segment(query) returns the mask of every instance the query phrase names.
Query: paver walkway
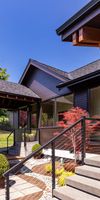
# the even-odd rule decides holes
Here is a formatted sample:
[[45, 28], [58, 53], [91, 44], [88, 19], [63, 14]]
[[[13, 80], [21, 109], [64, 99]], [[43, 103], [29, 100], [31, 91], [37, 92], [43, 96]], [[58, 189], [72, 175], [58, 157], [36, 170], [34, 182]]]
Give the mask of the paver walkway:
[[[42, 198], [40, 194], [40, 198], [37, 199], [44, 200], [56, 200], [56, 198], [52, 198], [51, 190], [52, 192], [51, 186], [52, 180], [51, 182], [51, 177], [50, 177], [43, 175], [38, 174], [33, 172], [31, 172], [31, 168], [32, 170], [33, 166], [35, 166], [46, 163], [50, 162], [49, 161], [48, 159], [37, 159], [39, 160], [30, 159], [22, 169], [21, 171], [24, 175], [28, 176], [28, 181], [23, 179], [20, 175], [18, 176], [16, 175], [10, 176], [10, 186], [11, 184], [10, 191], [10, 200], [16, 200], [14, 199], [23, 200], [21, 199], [28, 200], [36, 200], [33, 197], [33, 195], [38, 194], [36, 193], [42, 192], [43, 196], [42, 194]], [[45, 189], [41, 189], [41, 188], [32, 183], [32, 177], [37, 179], [41, 181], [46, 185]], [[5, 189], [0, 189], [0, 200], [5, 200]], [[30, 176], [30, 180], [29, 178]]]
[[[52, 189], [51, 186], [52, 182], [51, 177], [50, 177], [36, 173], [32, 172], [31, 169], [35, 166], [42, 164], [47, 163], [50, 161], [50, 157], [49, 159], [37, 159], [37, 160], [32, 158], [27, 162], [26, 163], [24, 167], [22, 167], [21, 172], [24, 175], [28, 176], [28, 180], [30, 181], [24, 180], [20, 175], [20, 177], [16, 175], [10, 176], [10, 183], [12, 183], [12, 186], [10, 188], [11, 195], [10, 200], [16, 200], [14, 199], [23, 200], [37, 200], [32, 196], [35, 194], [39, 193], [39, 192], [43, 194], [42, 197], [41, 197], [37, 199], [44, 200], [56, 200], [56, 198], [52, 198], [52, 194], [51, 193]], [[39, 180], [40, 181], [44, 182], [45, 186], [46, 185], [45, 189], [39, 187], [39, 184], [35, 185], [32, 181], [31, 182], [32, 178], [35, 178]], [[0, 200], [5, 200], [5, 189], [0, 189]]]
[[[29, 183], [23, 179], [17, 176], [14, 176], [10, 177], [10, 183], [12, 186], [10, 188], [10, 200], [12, 200], [16, 199], [20, 197], [23, 197], [27, 195], [36, 193], [37, 192], [41, 192], [42, 190], [38, 187], [30, 183]], [[0, 200], [5, 200], [5, 189], [0, 189]]]

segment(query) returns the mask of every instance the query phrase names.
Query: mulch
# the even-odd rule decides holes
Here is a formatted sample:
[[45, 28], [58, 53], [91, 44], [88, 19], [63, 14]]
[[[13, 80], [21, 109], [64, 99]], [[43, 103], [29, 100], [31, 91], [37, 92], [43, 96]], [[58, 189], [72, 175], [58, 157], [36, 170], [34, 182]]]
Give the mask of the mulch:
[[6, 188], [5, 187], [5, 183], [4, 178], [0, 178], [0, 189]]
[[35, 166], [32, 168], [32, 172], [36, 173], [47, 176], [51, 176], [51, 174], [46, 172], [45, 166], [47, 165], [45, 164], [41, 164], [37, 166]]
[[[45, 168], [46, 164], [41, 164], [37, 166], [35, 166], [32, 168], [32, 172], [33, 172], [43, 175], [47, 176], [51, 176], [52, 174], [51, 173], [47, 173]], [[75, 167], [79, 166], [77, 165], [79, 164], [76, 164], [72, 161], [68, 162], [63, 164], [65, 165], [63, 166], [66, 171], [70, 171], [75, 172]], [[58, 166], [61, 164], [58, 162], [56, 162], [57, 166]]]

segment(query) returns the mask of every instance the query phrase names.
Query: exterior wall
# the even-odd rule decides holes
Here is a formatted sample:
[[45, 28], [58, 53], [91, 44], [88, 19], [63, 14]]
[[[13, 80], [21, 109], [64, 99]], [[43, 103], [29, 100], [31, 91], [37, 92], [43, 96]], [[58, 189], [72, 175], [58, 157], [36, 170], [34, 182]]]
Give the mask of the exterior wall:
[[34, 91], [37, 95], [39, 95], [40, 98], [42, 98], [42, 100], [47, 100], [54, 97], [62, 95], [71, 93], [71, 90], [67, 88], [62, 88], [64, 89], [59, 90], [56, 86], [62, 82], [62, 81], [53, 76], [48, 74], [45, 72], [41, 70], [36, 68], [37, 67], [32, 66], [31, 69], [30, 73], [27, 75], [27, 79], [25, 80], [24, 81], [22, 84], [28, 87]]
[[93, 86], [86, 89], [76, 90], [74, 94], [74, 106], [77, 106], [82, 108], [88, 111], [90, 115], [91, 116], [96, 115], [100, 115], [100, 87], [99, 85], [95, 87], [93, 87]]
[[88, 94], [88, 89], [83, 89], [81, 90], [76, 90], [74, 94], [74, 105], [75, 107], [79, 107], [88, 111], [89, 111], [89, 94], [88, 96], [89, 92]]

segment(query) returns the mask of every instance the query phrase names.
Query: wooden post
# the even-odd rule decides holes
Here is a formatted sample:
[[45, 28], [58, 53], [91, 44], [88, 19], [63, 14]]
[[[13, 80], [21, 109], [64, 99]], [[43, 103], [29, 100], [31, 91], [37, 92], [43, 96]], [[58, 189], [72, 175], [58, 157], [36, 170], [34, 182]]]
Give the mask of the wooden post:
[[55, 127], [57, 120], [57, 104], [56, 99], [54, 99], [54, 103], [53, 116], [53, 124]]
[[42, 107], [41, 102], [37, 102], [37, 124], [38, 132], [37, 130], [38, 135], [37, 133], [37, 139], [40, 144], [40, 128], [41, 124], [42, 112]]
[[27, 127], [31, 132], [31, 120], [32, 108], [30, 105], [28, 108], [27, 106]]
[[41, 102], [37, 102], [37, 128], [40, 128], [41, 124], [42, 111], [42, 107]]

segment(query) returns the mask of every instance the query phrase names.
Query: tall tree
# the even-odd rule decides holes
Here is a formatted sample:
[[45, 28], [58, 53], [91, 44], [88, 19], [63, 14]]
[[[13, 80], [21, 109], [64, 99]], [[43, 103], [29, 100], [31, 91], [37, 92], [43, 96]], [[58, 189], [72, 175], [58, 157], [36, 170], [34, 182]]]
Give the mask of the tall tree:
[[[7, 69], [5, 68], [1, 68], [0, 66], [0, 80], [8, 80], [9, 74], [7, 74]], [[7, 111], [4, 109], [0, 109], [0, 121], [4, 121], [7, 116]]]
[[7, 74], [7, 69], [5, 68], [1, 68], [0, 66], [0, 80], [8, 80], [9, 74]]

